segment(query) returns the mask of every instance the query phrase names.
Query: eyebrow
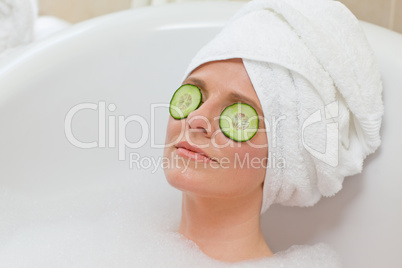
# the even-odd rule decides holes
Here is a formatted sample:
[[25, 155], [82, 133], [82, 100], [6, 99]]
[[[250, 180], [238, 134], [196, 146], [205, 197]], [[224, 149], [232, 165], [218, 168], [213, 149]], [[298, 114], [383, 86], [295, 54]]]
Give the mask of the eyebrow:
[[[188, 77], [183, 83], [183, 84], [190, 83], [200, 87], [200, 88], [205, 90], [208, 91], [207, 85], [204, 80], [194, 77]], [[251, 104], [254, 108], [259, 110], [259, 109], [255, 102], [249, 98], [243, 95], [241, 95], [237, 93], [231, 92], [229, 95], [229, 97], [233, 99], [242, 100]]]

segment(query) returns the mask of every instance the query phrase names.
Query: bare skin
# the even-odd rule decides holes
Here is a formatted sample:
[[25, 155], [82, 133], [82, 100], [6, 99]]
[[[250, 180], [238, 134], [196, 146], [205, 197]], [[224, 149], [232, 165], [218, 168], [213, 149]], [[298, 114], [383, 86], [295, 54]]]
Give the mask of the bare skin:
[[273, 254], [263, 238], [260, 226], [259, 211], [251, 211], [250, 204], [240, 201], [236, 204], [223, 204], [222, 200], [207, 200], [206, 198], [183, 193], [182, 216], [178, 232], [185, 236], [196, 243], [205, 254], [215, 259], [228, 262], [236, 262], [245, 260], [272, 256]]
[[[203, 99], [202, 105], [196, 110], [190, 113], [186, 119], [176, 120], [171, 117], [168, 124], [164, 156], [169, 158], [172, 164], [174, 157], [183, 161], [175, 165], [171, 165], [164, 170], [167, 179], [170, 184], [183, 192], [182, 209], [182, 215], [178, 232], [196, 243], [203, 252], [212, 258], [227, 262], [235, 262], [272, 256], [273, 254], [263, 237], [260, 225], [260, 211], [262, 203], [262, 193], [265, 171], [267, 152], [267, 147], [259, 147], [255, 145], [268, 145], [265, 131], [260, 131], [248, 142], [236, 142], [226, 137], [219, 128], [219, 116], [225, 107], [238, 101], [249, 104], [254, 107], [258, 114], [262, 119], [262, 110], [258, 99], [241, 59], [229, 59], [229, 60], [209, 62], [200, 66], [192, 72], [183, 84], [193, 84], [201, 88]], [[203, 150], [208, 156], [216, 161], [206, 160], [207, 165], [202, 165], [197, 161], [180, 153], [175, 146], [181, 141], [185, 141]], [[261, 160], [261, 165], [249, 165], [241, 167], [235, 159], [242, 161], [249, 159]], [[265, 130], [264, 122], [260, 119], [260, 129]], [[233, 93], [241, 96], [236, 97]], [[187, 135], [182, 136], [183, 132]]]

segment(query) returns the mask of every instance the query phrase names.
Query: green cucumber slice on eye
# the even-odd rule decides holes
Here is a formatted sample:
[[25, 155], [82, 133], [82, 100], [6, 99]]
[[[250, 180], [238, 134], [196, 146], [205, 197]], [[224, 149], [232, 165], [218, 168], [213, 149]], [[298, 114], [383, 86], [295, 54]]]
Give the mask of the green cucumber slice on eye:
[[224, 109], [220, 116], [219, 123], [221, 129], [225, 136], [235, 141], [240, 142], [247, 141], [251, 139], [257, 132], [259, 126], [259, 122], [258, 115], [255, 109], [251, 106], [247, 104], [241, 103], [234, 103]]
[[190, 113], [198, 108], [201, 104], [202, 99], [202, 95], [200, 90], [196, 85], [186, 84], [179, 87], [174, 93], [170, 102], [169, 112], [174, 119], [182, 119], [187, 117]]

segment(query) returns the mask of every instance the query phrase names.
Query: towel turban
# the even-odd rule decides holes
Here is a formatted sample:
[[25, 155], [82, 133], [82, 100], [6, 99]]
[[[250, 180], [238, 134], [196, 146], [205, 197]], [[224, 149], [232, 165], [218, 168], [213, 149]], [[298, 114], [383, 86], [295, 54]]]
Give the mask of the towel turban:
[[383, 111], [381, 76], [372, 51], [357, 18], [341, 2], [329, 0], [254, 0], [244, 5], [228, 22], [221, 31], [197, 53], [186, 70], [183, 81], [197, 67], [208, 62], [236, 58], [241, 58], [261, 104], [266, 124], [268, 144], [268, 156], [276, 159], [284, 165], [267, 167], [263, 189], [262, 214], [274, 203], [290, 206], [312, 206], [323, 196], [332, 196], [340, 190], [345, 176], [350, 176], [361, 172], [364, 158], [378, 148], [381, 142], [379, 135]]

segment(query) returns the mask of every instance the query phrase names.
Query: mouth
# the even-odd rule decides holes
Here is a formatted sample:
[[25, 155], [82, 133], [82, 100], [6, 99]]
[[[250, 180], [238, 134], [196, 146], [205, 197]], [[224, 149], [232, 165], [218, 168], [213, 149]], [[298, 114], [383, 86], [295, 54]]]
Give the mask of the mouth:
[[217, 160], [212, 158], [199, 148], [191, 145], [187, 142], [183, 141], [178, 143], [175, 147], [176, 149], [176, 153], [181, 156], [189, 158], [196, 161], [205, 162], [210, 161], [214, 162], [218, 162]]

